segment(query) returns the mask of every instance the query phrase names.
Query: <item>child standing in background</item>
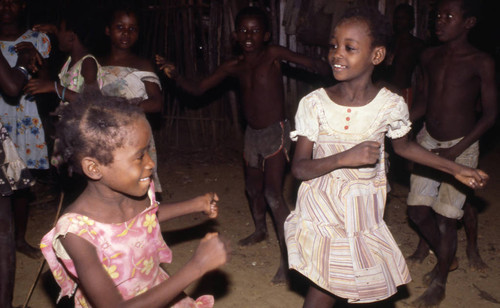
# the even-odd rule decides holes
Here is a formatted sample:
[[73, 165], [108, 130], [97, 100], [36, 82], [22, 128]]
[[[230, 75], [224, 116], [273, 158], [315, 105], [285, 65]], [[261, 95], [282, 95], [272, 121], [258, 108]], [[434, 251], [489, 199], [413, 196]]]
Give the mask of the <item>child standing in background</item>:
[[281, 252], [280, 266], [272, 279], [273, 284], [286, 282], [288, 270], [286, 264], [286, 249], [283, 230], [283, 224], [290, 211], [283, 197], [283, 183], [290, 144], [289, 134], [290, 130], [290, 123], [285, 117], [285, 103], [281, 64], [287, 61], [301, 66], [316, 73], [330, 76], [331, 70], [326, 62], [293, 52], [285, 47], [267, 44], [270, 39], [269, 21], [265, 12], [257, 7], [248, 7], [241, 10], [236, 16], [234, 37], [243, 53], [238, 57], [223, 63], [209, 76], [198, 82], [181, 77], [172, 65], [166, 64], [163, 58], [157, 56], [157, 62], [168, 76], [176, 81], [177, 85], [191, 94], [200, 95], [219, 84], [228, 77], [238, 79], [241, 95], [243, 112], [247, 125], [245, 132], [244, 150], [246, 191], [255, 228], [254, 233], [239, 241], [239, 245], [246, 246], [255, 244], [266, 239], [268, 234], [266, 219], [267, 208], [271, 211]]
[[[162, 237], [159, 222], [195, 212], [202, 212], [214, 219], [218, 213], [216, 203], [219, 199], [215, 193], [209, 193], [187, 201], [170, 204], [157, 204], [154, 195], [154, 186], [151, 177], [154, 165], [148, 153], [151, 136], [151, 129], [141, 109], [122, 98], [105, 97], [97, 93], [84, 94], [77, 102], [60, 106], [57, 112], [60, 119], [55, 128], [65, 160], [73, 170], [85, 176], [88, 183], [84, 191], [65, 211], [53, 229], [43, 237], [41, 244], [42, 251], [58, 284], [62, 287], [61, 296], [75, 294], [75, 307], [164, 307], [177, 301], [178, 297], [187, 286], [207, 272], [224, 264], [227, 259], [227, 249], [215, 233], [207, 234], [190, 260], [175, 274], [170, 277], [160, 268], [160, 263], [171, 263], [172, 254]], [[213, 296], [203, 296], [196, 301], [188, 297], [182, 299], [173, 307], [213, 307]]]
[[[29, 169], [36, 170], [45, 170], [49, 168], [49, 162], [45, 134], [34, 97], [20, 93], [15, 96], [9, 96], [3, 90], [0, 94], [0, 121], [12, 139], [22, 160], [26, 163]], [[11, 67], [15, 66], [18, 59], [18, 51], [23, 48], [35, 49], [44, 59], [49, 56], [51, 46], [49, 38], [44, 34], [26, 28], [24, 14], [26, 3], [22, 1], [0, 0], [0, 48], [3, 55]], [[25, 237], [28, 219], [28, 205], [30, 193], [27, 189], [14, 191], [13, 202], [16, 231], [16, 244], [17, 250], [33, 258], [41, 257], [40, 251], [27, 243]], [[38, 73], [41, 78], [47, 72], [43, 66]], [[28, 79], [29, 74], [25, 67], [22, 67]]]
[[[0, 163], [2, 167], [0, 170], [0, 307], [10, 308], [12, 305], [15, 277], [16, 265], [16, 244], [14, 228], [14, 222], [15, 218], [12, 209], [12, 194], [17, 190], [22, 190], [36, 184], [25, 163], [20, 157], [15, 146], [6, 129], [0, 121]], [[28, 55], [25, 50], [19, 52], [18, 58], [14, 67], [11, 67], [2, 54], [0, 54], [0, 92], [8, 96], [13, 97], [18, 96], [21, 92], [24, 85], [29, 77], [24, 70], [28, 69], [31, 71], [38, 69], [29, 68], [30, 57], [25, 57]], [[40, 56], [36, 51], [36, 56]]]
[[384, 88], [379, 89], [372, 82], [372, 74], [375, 66], [384, 60], [391, 35], [390, 26], [387, 20], [375, 9], [365, 7], [347, 11], [337, 24], [330, 42], [329, 60], [335, 77], [339, 83], [329, 88], [316, 90], [301, 100], [296, 116], [296, 129], [291, 135], [297, 142], [292, 168], [293, 175], [303, 181], [299, 189], [296, 207], [286, 220], [285, 229], [290, 266], [311, 280], [311, 285], [305, 299], [304, 308], [331, 308], [338, 297], [347, 298], [349, 302], [361, 303], [379, 301], [389, 297], [397, 291], [396, 286], [408, 283], [411, 279], [403, 256], [383, 219], [386, 200], [386, 178], [384, 156], [384, 137], [390, 137], [396, 153], [406, 158], [451, 174], [463, 183], [473, 188], [483, 187], [489, 177], [484, 172], [459, 165], [433, 154], [407, 138], [411, 127], [407, 105], [402, 97]]
[[96, 59], [91, 53], [92, 48], [97, 30], [92, 26], [91, 19], [91, 14], [85, 9], [79, 5], [75, 5], [70, 2], [63, 11], [61, 19], [58, 27], [51, 25], [37, 25], [33, 28], [44, 32], [56, 34], [59, 45], [59, 49], [69, 55], [58, 76], [59, 82], [46, 79], [33, 79], [29, 81], [24, 90], [29, 94], [50, 93], [55, 93], [62, 102], [71, 102], [75, 100], [82, 91], [84, 86], [89, 87], [98, 87], [102, 86], [102, 81], [99, 74], [100, 66]]
[[[421, 88], [411, 112], [411, 120], [424, 119], [424, 125], [417, 137], [418, 142], [430, 151], [440, 156], [474, 168], [479, 164], [479, 139], [494, 125], [498, 110], [497, 89], [495, 82], [495, 63], [491, 57], [472, 46], [468, 40], [468, 34], [475, 25], [480, 14], [480, 1], [472, 0], [442, 0], [437, 2], [436, 29], [436, 36], [442, 44], [424, 51], [420, 61], [423, 75]], [[466, 250], [470, 265], [473, 270], [485, 271], [487, 267], [480, 257], [477, 247], [477, 214], [470, 204], [464, 204], [470, 191], [452, 179], [447, 178], [438, 172], [416, 165], [410, 180], [410, 191], [408, 197], [408, 216], [415, 223], [421, 236], [426, 240], [427, 245], [421, 240], [416, 252], [411, 256], [416, 259], [423, 259], [429, 252], [428, 246], [435, 252], [438, 262], [434, 269], [424, 276], [424, 281], [428, 286], [427, 290], [415, 301], [415, 305], [426, 307], [438, 305], [445, 298], [445, 288], [449, 270], [454, 261], [457, 245], [457, 220], [463, 218], [468, 240]], [[481, 110], [478, 115], [478, 106]]]
[[[139, 23], [137, 15], [131, 6], [121, 5], [113, 9], [108, 16], [110, 16], [110, 20], [105, 29], [105, 33], [109, 37], [110, 43], [110, 48], [109, 52], [100, 62], [102, 66], [101, 69], [102, 85], [101, 90], [104, 95], [122, 97], [126, 98], [143, 109], [144, 112], [149, 113], [159, 112], [162, 110], [163, 100], [160, 81], [154, 70], [154, 65], [150, 60], [137, 56], [132, 50], [132, 48], [138, 40], [139, 32]], [[162, 192], [157, 171], [157, 154], [154, 140], [152, 137], [149, 149], [149, 154], [155, 163], [155, 167], [153, 177], [155, 184], [155, 189], [158, 194]]]

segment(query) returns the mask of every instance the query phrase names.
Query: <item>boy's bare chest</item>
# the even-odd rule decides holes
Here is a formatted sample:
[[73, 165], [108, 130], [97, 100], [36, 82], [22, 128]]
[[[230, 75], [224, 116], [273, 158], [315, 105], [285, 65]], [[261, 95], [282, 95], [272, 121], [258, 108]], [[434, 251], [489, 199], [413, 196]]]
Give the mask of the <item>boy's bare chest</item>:
[[443, 87], [453, 86], [460, 87], [465, 85], [472, 81], [477, 75], [476, 67], [471, 63], [470, 59], [457, 57], [452, 57], [448, 58], [444, 57], [437, 57], [428, 62], [427, 68], [430, 85], [431, 87], [436, 86]]
[[240, 63], [237, 70], [237, 75], [240, 82], [243, 86], [251, 84], [265, 84], [270, 83], [281, 82], [281, 67], [279, 62], [275, 61], [263, 60], [264, 61], [248, 62]]

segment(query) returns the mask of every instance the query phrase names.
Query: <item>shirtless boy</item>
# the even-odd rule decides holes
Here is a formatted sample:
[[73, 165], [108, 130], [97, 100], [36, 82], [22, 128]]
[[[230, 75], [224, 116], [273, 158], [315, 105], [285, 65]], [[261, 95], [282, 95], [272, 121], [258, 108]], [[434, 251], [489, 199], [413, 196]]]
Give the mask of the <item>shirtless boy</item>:
[[300, 65], [311, 71], [327, 76], [331, 76], [331, 69], [326, 62], [301, 55], [281, 46], [267, 44], [270, 38], [269, 25], [265, 12], [255, 7], [248, 7], [240, 11], [236, 17], [234, 37], [242, 49], [242, 54], [237, 58], [221, 64], [214, 73], [199, 82], [194, 82], [179, 76], [171, 64], [165, 64], [162, 58], [157, 56], [157, 62], [168, 76], [176, 80], [177, 85], [191, 94], [200, 95], [222, 82], [226, 77], [237, 78], [241, 94], [243, 111], [247, 124], [245, 135], [244, 155], [246, 163], [245, 172], [246, 190], [255, 227], [255, 232], [246, 238], [239, 241], [239, 245], [246, 246], [260, 242], [267, 238], [266, 211], [268, 205], [276, 227], [281, 253], [280, 266], [272, 281], [276, 283], [285, 282], [287, 276], [286, 255], [286, 246], [284, 238], [284, 222], [290, 211], [285, 201], [282, 193], [287, 154], [290, 144], [289, 136], [290, 128], [289, 123], [285, 118], [284, 90], [282, 78], [281, 61], [287, 61]]
[[[420, 144], [439, 155], [474, 168], [478, 163], [479, 149], [478, 139], [494, 124], [497, 112], [497, 98], [494, 73], [494, 62], [491, 57], [473, 47], [467, 40], [468, 32], [475, 26], [477, 15], [477, 0], [440, 0], [437, 7], [436, 26], [436, 36], [443, 43], [436, 47], [427, 49], [422, 53], [421, 62], [423, 77], [423, 92], [417, 97], [411, 112], [411, 121], [424, 117], [425, 125], [416, 138]], [[439, 174], [422, 169], [423, 173], [413, 174], [410, 181], [411, 187], [408, 199], [408, 215], [437, 256], [438, 262], [432, 272], [426, 275], [424, 279], [429, 283], [428, 289], [413, 303], [417, 306], [426, 307], [438, 305], [445, 298], [445, 286], [450, 265], [454, 258], [457, 245], [457, 235], [456, 220], [463, 216], [462, 207], [465, 201], [467, 192], [464, 187]], [[476, 117], [476, 108], [479, 103], [482, 111], [480, 116]]]

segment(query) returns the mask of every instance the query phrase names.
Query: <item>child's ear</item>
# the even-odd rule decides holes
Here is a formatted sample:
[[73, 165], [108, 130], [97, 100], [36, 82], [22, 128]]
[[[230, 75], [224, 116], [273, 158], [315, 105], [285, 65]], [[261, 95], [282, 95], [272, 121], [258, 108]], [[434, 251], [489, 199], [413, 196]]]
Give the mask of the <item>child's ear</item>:
[[470, 30], [471, 29], [476, 25], [477, 19], [476, 17], [472, 16], [467, 18], [466, 17], [465, 24], [466, 29]]
[[81, 161], [82, 170], [84, 174], [88, 177], [93, 180], [99, 180], [102, 178], [102, 174], [100, 168], [100, 164], [95, 158], [89, 157], [84, 157]]
[[264, 35], [264, 42], [268, 42], [270, 40], [271, 34], [270, 32], [266, 31], [266, 33]]
[[375, 65], [382, 63], [385, 58], [386, 54], [386, 48], [382, 46], [377, 46], [379, 47], [375, 47], [372, 54], [372, 63]]

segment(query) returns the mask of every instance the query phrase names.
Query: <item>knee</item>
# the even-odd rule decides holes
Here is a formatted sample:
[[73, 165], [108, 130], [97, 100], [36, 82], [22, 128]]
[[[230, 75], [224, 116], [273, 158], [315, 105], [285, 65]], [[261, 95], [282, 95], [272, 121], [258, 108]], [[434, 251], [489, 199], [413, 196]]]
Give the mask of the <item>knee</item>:
[[266, 200], [266, 202], [272, 210], [277, 209], [284, 203], [283, 196], [282, 198], [281, 192], [278, 192], [272, 189], [265, 189], [264, 195]]
[[258, 198], [261, 194], [261, 188], [260, 190], [257, 186], [246, 183], [245, 188], [245, 190], [247, 194], [250, 199], [254, 199]]
[[408, 216], [411, 221], [416, 224], [419, 225], [425, 221], [428, 217], [432, 209], [430, 207], [424, 206], [408, 206], [407, 211]]

